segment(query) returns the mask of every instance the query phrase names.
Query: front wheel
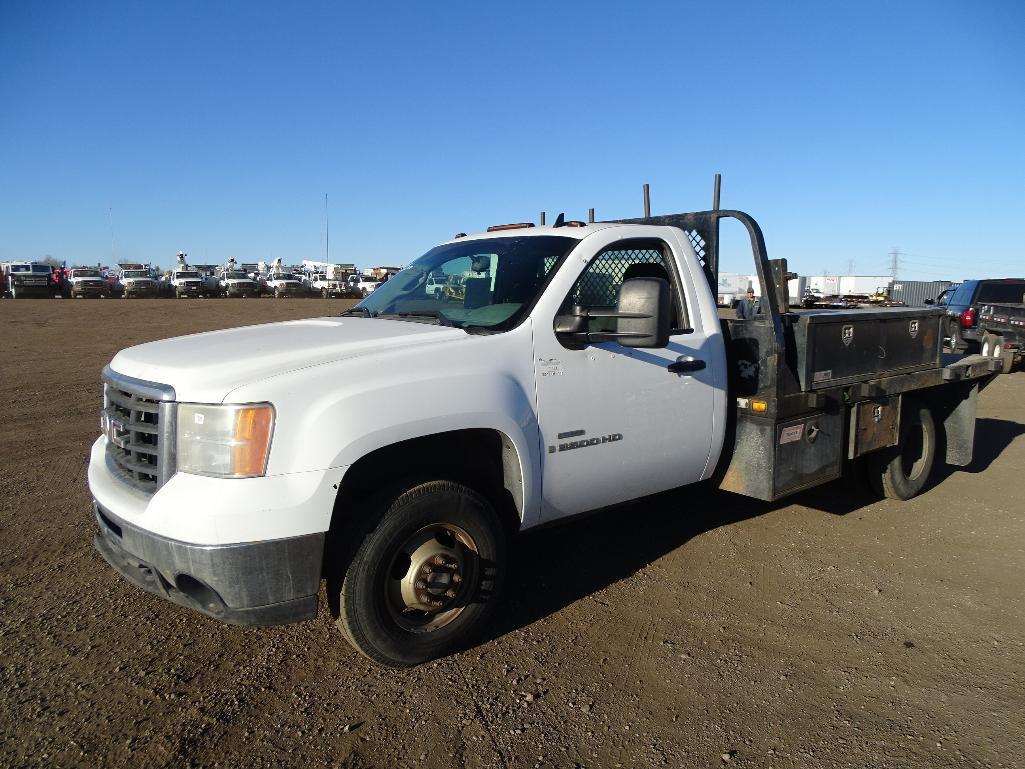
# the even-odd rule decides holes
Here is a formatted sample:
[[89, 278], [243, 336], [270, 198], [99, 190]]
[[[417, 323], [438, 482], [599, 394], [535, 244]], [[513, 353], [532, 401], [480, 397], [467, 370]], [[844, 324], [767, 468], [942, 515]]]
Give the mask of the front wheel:
[[894, 499], [908, 500], [918, 495], [925, 487], [930, 477], [935, 460], [937, 441], [935, 422], [929, 407], [907, 398], [902, 407], [901, 426], [897, 445], [868, 455], [869, 478], [875, 490], [882, 496]]
[[379, 510], [347, 565], [338, 565], [344, 569], [339, 590], [337, 625], [355, 648], [375, 662], [390, 667], [409, 667], [459, 650], [483, 628], [494, 610], [506, 568], [506, 537], [496, 512], [484, 497], [464, 485], [446, 481], [429, 481], [382, 498]]

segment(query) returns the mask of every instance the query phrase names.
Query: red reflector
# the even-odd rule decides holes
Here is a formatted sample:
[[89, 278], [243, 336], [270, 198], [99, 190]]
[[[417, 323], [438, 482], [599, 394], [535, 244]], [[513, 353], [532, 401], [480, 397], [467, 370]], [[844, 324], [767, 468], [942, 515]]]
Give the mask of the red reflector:
[[487, 232], [491, 232], [522, 228], [531, 228], [535, 226], [533, 223], [525, 222], [523, 223], [514, 223], [499, 225], [495, 225], [487, 227]]

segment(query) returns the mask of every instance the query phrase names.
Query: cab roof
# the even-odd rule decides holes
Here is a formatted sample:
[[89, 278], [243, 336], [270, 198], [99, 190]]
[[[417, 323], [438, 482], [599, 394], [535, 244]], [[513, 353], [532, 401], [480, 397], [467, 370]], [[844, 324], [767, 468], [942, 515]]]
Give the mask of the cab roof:
[[445, 245], [472, 240], [482, 240], [495, 238], [510, 237], [558, 236], [581, 240], [601, 230], [617, 227], [625, 227], [630, 225], [614, 222], [597, 222], [581, 225], [571, 226], [563, 225], [557, 227], [553, 225], [512, 227], [488, 232], [469, 234], [453, 238], [440, 244]]

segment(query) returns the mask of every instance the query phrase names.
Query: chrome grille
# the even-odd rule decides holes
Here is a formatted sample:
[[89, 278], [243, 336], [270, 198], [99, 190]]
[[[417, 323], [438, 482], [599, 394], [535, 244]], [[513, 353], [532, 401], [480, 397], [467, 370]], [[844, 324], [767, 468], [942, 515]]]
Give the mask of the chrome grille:
[[101, 427], [107, 439], [107, 456], [110, 468], [126, 483], [149, 493], [155, 492], [174, 472], [174, 440], [175, 418], [174, 389], [167, 386], [123, 376], [107, 367], [104, 371], [104, 396]]

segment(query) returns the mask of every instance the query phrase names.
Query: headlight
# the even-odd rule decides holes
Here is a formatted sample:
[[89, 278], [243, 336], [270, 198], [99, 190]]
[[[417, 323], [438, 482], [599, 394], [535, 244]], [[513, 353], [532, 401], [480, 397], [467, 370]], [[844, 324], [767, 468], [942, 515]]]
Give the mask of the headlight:
[[177, 427], [177, 469], [183, 472], [227, 478], [244, 478], [262, 476], [266, 470], [274, 423], [274, 408], [269, 404], [231, 405], [209, 405], [184, 403], [178, 406]]

